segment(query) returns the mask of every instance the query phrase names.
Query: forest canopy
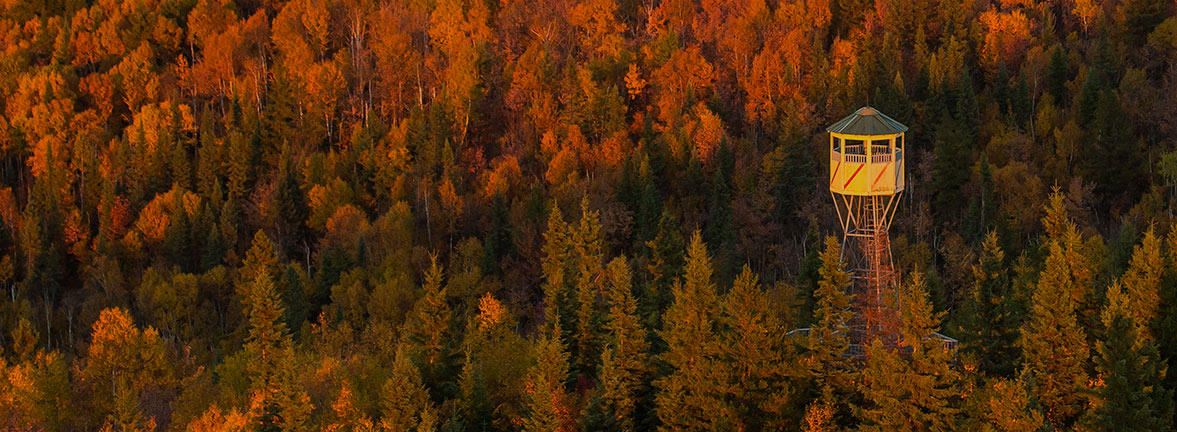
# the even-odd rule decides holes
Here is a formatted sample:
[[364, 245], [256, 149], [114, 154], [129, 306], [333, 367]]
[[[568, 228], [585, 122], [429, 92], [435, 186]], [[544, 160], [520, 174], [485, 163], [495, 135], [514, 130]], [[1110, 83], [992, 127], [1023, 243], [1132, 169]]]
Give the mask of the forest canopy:
[[[1171, 430], [1177, 378], [1167, 372], [1177, 349], [1177, 3], [1149, 0], [0, 0], [0, 289], [0, 429], [28, 431], [296, 430], [489, 431]], [[903, 351], [876, 343], [849, 357], [850, 279], [840, 248], [841, 228], [827, 189], [828, 125], [867, 105], [906, 125], [907, 186], [891, 230]], [[933, 332], [960, 340], [959, 350], [935, 342]]]

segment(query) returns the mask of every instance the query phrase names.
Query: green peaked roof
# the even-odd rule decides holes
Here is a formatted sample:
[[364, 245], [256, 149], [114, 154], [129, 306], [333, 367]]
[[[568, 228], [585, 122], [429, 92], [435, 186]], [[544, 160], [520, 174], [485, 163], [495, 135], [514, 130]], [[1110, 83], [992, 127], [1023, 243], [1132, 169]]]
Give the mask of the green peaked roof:
[[893, 135], [907, 131], [908, 127], [891, 118], [871, 107], [867, 106], [861, 108], [833, 125], [827, 128], [827, 132], [856, 135]]

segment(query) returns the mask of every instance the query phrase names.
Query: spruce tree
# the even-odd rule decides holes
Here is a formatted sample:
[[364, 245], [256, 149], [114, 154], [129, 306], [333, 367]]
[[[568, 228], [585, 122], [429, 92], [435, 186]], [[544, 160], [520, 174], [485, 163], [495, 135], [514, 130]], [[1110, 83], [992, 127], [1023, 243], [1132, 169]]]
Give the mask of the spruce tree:
[[1032, 97], [1026, 77], [1027, 72], [1024, 70], [1019, 74], [1018, 79], [1011, 93], [1010, 108], [1015, 124], [1020, 127], [1029, 129], [1026, 124], [1034, 114]]
[[643, 388], [650, 370], [648, 364], [649, 360], [647, 335], [638, 318], [636, 302], [632, 294], [628, 262], [623, 258], [616, 258], [608, 265], [609, 287], [608, 297], [610, 305], [607, 325], [607, 342], [600, 360], [600, 382], [599, 409], [608, 417], [615, 420], [615, 426], [621, 430], [633, 430], [635, 423], [635, 410], [647, 389]]
[[712, 179], [711, 192], [708, 209], [708, 220], [705, 232], [706, 243], [713, 245], [715, 259], [716, 279], [722, 284], [730, 280], [730, 264], [734, 259], [732, 253], [736, 239], [736, 235], [729, 178], [724, 171], [724, 163], [717, 163]]
[[849, 292], [851, 280], [840, 259], [841, 249], [836, 239], [831, 236], [825, 238], [825, 247], [820, 257], [821, 265], [819, 272], [821, 279], [818, 284], [813, 322], [806, 345], [808, 358], [805, 362], [810, 368], [809, 373], [820, 387], [839, 388], [845, 385], [847, 363], [845, 358], [850, 342], [848, 332], [853, 313], [850, 308], [852, 297]]
[[247, 357], [251, 359], [250, 366], [251, 386], [254, 391], [267, 391], [272, 390], [287, 348], [291, 346], [291, 340], [282, 316], [284, 309], [268, 272], [262, 272], [251, 281], [245, 300], [247, 305], [249, 330], [245, 346]]
[[576, 309], [575, 313], [576, 323], [575, 334], [574, 369], [580, 373], [592, 376], [595, 372], [595, 366], [600, 354], [601, 322], [603, 318], [600, 305], [601, 298], [598, 294], [602, 291], [600, 285], [603, 260], [603, 246], [604, 240], [598, 212], [589, 210], [587, 198], [581, 201], [582, 213], [580, 222], [570, 239], [570, 257], [576, 261]]
[[662, 205], [660, 195], [652, 173], [648, 157], [643, 154], [639, 163], [635, 189], [635, 200], [634, 213], [636, 241], [639, 246], [653, 239], [656, 234]]
[[930, 186], [933, 198], [937, 224], [951, 224], [960, 217], [961, 205], [961, 187], [968, 180], [973, 134], [963, 123], [946, 114], [941, 117], [936, 129], [934, 148], [933, 181]]
[[862, 430], [915, 430], [938, 431], [953, 430], [957, 424], [962, 393], [960, 375], [953, 367], [953, 353], [943, 345], [940, 339], [932, 336], [938, 329], [943, 313], [934, 313], [920, 274], [914, 274], [911, 283], [901, 285], [900, 311], [902, 344], [896, 349], [888, 349], [879, 340], [875, 340], [867, 352], [867, 364], [862, 377], [861, 391], [867, 404], [859, 410]]
[[1068, 59], [1061, 45], [1055, 47], [1052, 51], [1047, 73], [1047, 89], [1057, 103], [1061, 107], [1067, 107], [1070, 103], [1066, 89], [1066, 83], [1071, 80], [1071, 76], [1068, 63]]
[[467, 349], [462, 371], [459, 380], [460, 395], [455, 423], [458, 423], [454, 430], [475, 431], [493, 431], [493, 424], [494, 407], [489, 398], [487, 381], [482, 363], [472, 357], [471, 349]]
[[728, 395], [739, 430], [780, 430], [788, 427], [787, 421], [791, 390], [788, 379], [797, 372], [789, 369], [793, 363], [786, 352], [785, 329], [774, 311], [770, 309], [772, 304], [767, 295], [761, 288], [755, 275], [746, 264], [724, 299], [720, 322], [722, 326], [721, 348], [723, 356], [722, 365], [729, 370], [722, 374], [730, 377]]
[[509, 215], [508, 198], [498, 193], [492, 200], [490, 212], [491, 226], [483, 241], [484, 252], [481, 270], [488, 275], [501, 275], [500, 261], [505, 257], [514, 253], [514, 245], [512, 223]]
[[1172, 391], [1162, 384], [1168, 368], [1161, 359], [1155, 343], [1140, 336], [1130, 303], [1132, 298], [1116, 283], [1107, 291], [1108, 305], [1103, 312], [1102, 319], [1105, 326], [1105, 335], [1097, 344], [1096, 370], [1102, 379], [1102, 385], [1097, 389], [1098, 395], [1097, 401], [1086, 420], [1097, 430], [1135, 431], [1159, 431], [1170, 430], [1173, 411]]
[[251, 283], [245, 300], [247, 304], [249, 329], [244, 349], [250, 378], [250, 417], [258, 430], [304, 430], [312, 408], [306, 393], [296, 379], [293, 344], [283, 318], [283, 307], [268, 271], [262, 271]]
[[546, 230], [544, 234], [544, 244], [542, 251], [541, 269], [543, 278], [542, 289], [544, 297], [545, 326], [557, 325], [560, 316], [571, 316], [567, 307], [566, 278], [566, 261], [568, 257], [568, 229], [558, 205], [553, 201], [550, 207]]
[[971, 428], [979, 430], [985, 424], [985, 430], [997, 430], [1011, 432], [1038, 432], [1045, 426], [1045, 418], [1036, 405], [1027, 382], [1021, 377], [1013, 379], [998, 378], [987, 384], [981, 392], [974, 393], [969, 397], [973, 411], [970, 413], [978, 424], [970, 424]]
[[1124, 302], [1125, 313], [1132, 319], [1137, 328], [1138, 337], [1145, 340], [1154, 340], [1151, 325], [1158, 317], [1158, 308], [1160, 300], [1160, 287], [1166, 264], [1161, 251], [1160, 239], [1156, 235], [1154, 227], [1150, 226], [1140, 243], [1134, 247], [1129, 267], [1120, 280], [1121, 286], [1125, 295]]
[[651, 255], [647, 267], [649, 278], [645, 284], [645, 292], [641, 299], [640, 308], [647, 327], [653, 330], [658, 330], [662, 328], [662, 314], [671, 301], [671, 288], [673, 284], [682, 274], [684, 263], [683, 257], [684, 243], [678, 223], [668, 209], [664, 209], [658, 224], [658, 233], [653, 241], [647, 243]]
[[966, 66], [962, 71], [956, 91], [955, 105], [952, 111], [961, 133], [963, 148], [970, 152], [975, 148], [976, 141], [979, 137], [981, 124], [980, 107], [974, 87], [971, 73]]
[[[266, 234], [259, 229], [255, 234], [249, 250], [247, 250], [246, 255], [238, 274], [242, 283], [248, 284], [260, 277], [263, 272], [271, 276], [279, 274], [279, 261], [274, 249], [274, 245]], [[242, 286], [243, 289], [248, 289], [248, 286]]]
[[1141, 166], [1145, 164], [1138, 140], [1134, 134], [1131, 125], [1126, 125], [1124, 119], [1126, 114], [1120, 100], [1115, 91], [1108, 89], [1100, 94], [1094, 120], [1089, 131], [1095, 134], [1087, 141], [1095, 144], [1086, 161], [1086, 165], [1090, 178], [1096, 182], [1095, 192], [1109, 198], [1119, 198], [1123, 195], [1134, 202], [1141, 188], [1139, 180], [1142, 176]]
[[982, 246], [983, 250], [978, 263], [973, 266], [974, 285], [966, 302], [965, 313], [965, 323], [961, 333], [962, 351], [975, 356], [981, 370], [993, 375], [1012, 377], [1019, 353], [1016, 348], [1018, 317], [1016, 313], [1010, 279], [1004, 253], [999, 244], [999, 239], [996, 233], [991, 231], [985, 238]]
[[435, 386], [447, 382], [453, 378], [451, 374], [453, 346], [449, 341], [452, 337], [451, 323], [452, 319], [452, 312], [446, 300], [446, 289], [442, 286], [443, 270], [433, 256], [430, 267], [424, 276], [423, 294], [409, 312], [401, 333], [402, 341], [405, 345], [406, 356], [411, 359], [420, 370], [426, 381]]
[[1007, 67], [1003, 61], [999, 66], [998, 70], [993, 80], [991, 93], [994, 103], [1002, 115], [1008, 115], [1010, 112], [1011, 91], [1010, 90], [1011, 78]]
[[667, 350], [659, 358], [671, 371], [655, 383], [659, 390], [656, 399], [656, 412], [661, 424], [660, 431], [702, 431], [729, 430], [733, 427], [731, 411], [724, 399], [725, 379], [717, 375], [721, 352], [717, 340], [716, 325], [718, 302], [716, 288], [712, 281], [711, 260], [699, 234], [696, 230], [688, 247], [685, 279], [673, 287], [674, 301], [665, 313], [665, 326], [659, 334], [667, 345]]
[[285, 256], [294, 257], [304, 247], [304, 238], [306, 234], [305, 224], [310, 212], [305, 194], [298, 179], [299, 175], [298, 169], [288, 144], [284, 143], [279, 158], [279, 166], [274, 193], [270, 208], [275, 209], [274, 229], [277, 234], [279, 250], [283, 252]]
[[[1174, 364], [1177, 360], [1177, 224], [1170, 226], [1165, 240], [1164, 257], [1164, 268], [1158, 294], [1157, 316], [1150, 324], [1151, 332], [1156, 339], [1162, 360], [1167, 364]], [[1172, 389], [1177, 389], [1177, 374], [1167, 374], [1165, 379], [1166, 387]]]
[[[1086, 335], [1079, 323], [1076, 309], [1078, 302], [1075, 292], [1080, 290], [1072, 276], [1076, 264], [1068, 259], [1074, 256], [1068, 249], [1076, 245], [1072, 242], [1063, 243], [1053, 239], [1049, 243], [1049, 252], [1045, 267], [1040, 274], [1037, 288], [1033, 294], [1028, 320], [1023, 326], [1020, 343], [1024, 357], [1023, 366], [1035, 382], [1035, 395], [1047, 410], [1049, 422], [1056, 428], [1068, 428], [1086, 411], [1086, 399], [1083, 394], [1088, 384], [1086, 368], [1089, 354]], [[1077, 236], [1072, 225], [1069, 229], [1073, 238]]]
[[1126, 0], [1121, 7], [1125, 16], [1124, 25], [1125, 41], [1133, 48], [1142, 46], [1148, 41], [1148, 37], [1158, 25], [1166, 19], [1170, 8], [1168, 2], [1157, 0]]
[[812, 190], [817, 170], [816, 165], [813, 160], [810, 146], [811, 142], [806, 139], [789, 139], [782, 136], [776, 151], [784, 152], [784, 158], [774, 176], [775, 180], [772, 185], [772, 191], [775, 202], [773, 216], [778, 217], [787, 226], [798, 218], [807, 193]]
[[390, 377], [382, 387], [380, 404], [382, 417], [381, 425], [385, 430], [408, 431], [413, 430], [429, 421], [430, 417], [435, 415], [430, 398], [417, 367], [413, 365], [408, 351], [401, 345], [397, 350]]
[[522, 421], [522, 429], [527, 432], [551, 432], [569, 430], [572, 423], [570, 412], [572, 400], [565, 390], [565, 382], [569, 373], [569, 356], [560, 340], [559, 326], [555, 326], [551, 331], [544, 333], [535, 345], [535, 363], [529, 370], [525, 385], [525, 415]]

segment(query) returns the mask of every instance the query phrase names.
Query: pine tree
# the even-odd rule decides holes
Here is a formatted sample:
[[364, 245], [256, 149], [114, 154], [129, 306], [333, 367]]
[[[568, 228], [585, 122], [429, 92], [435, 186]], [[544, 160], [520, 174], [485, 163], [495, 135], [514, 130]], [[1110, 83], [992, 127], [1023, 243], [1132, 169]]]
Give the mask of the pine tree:
[[1060, 45], [1055, 47], [1052, 51], [1047, 73], [1047, 89], [1059, 106], [1064, 107], [1068, 105], [1070, 101], [1066, 91], [1066, 83], [1071, 79], [1067, 56]]
[[550, 208], [546, 231], [544, 233], [544, 244], [542, 251], [543, 257], [541, 263], [543, 279], [542, 287], [545, 305], [545, 324], [549, 326], [558, 325], [560, 316], [572, 316], [568, 311], [566, 287], [566, 261], [568, 257], [568, 238], [567, 227], [557, 203], [553, 201]]
[[824, 250], [821, 255], [820, 281], [818, 285], [814, 318], [807, 343], [807, 358], [804, 363], [810, 368], [809, 372], [820, 387], [837, 389], [845, 386], [847, 363], [844, 356], [848, 351], [850, 342], [848, 332], [853, 313], [850, 308], [852, 298], [849, 292], [851, 280], [840, 259], [841, 249], [836, 239], [831, 236], [826, 238]]
[[602, 316], [600, 304], [601, 276], [603, 261], [603, 238], [598, 212], [589, 210], [587, 199], [581, 202], [582, 214], [578, 228], [572, 233], [570, 255], [577, 262], [576, 283], [576, 304], [575, 355], [574, 368], [580, 373], [590, 375], [594, 373], [596, 363], [600, 353], [600, 336]]
[[[1177, 331], [1172, 330], [1177, 328], [1177, 225], [1172, 225], [1169, 229], [1165, 242], [1164, 268], [1158, 294], [1157, 318], [1151, 322], [1151, 333], [1156, 339], [1161, 357], [1166, 364], [1172, 364], [1177, 361]], [[1166, 374], [1166, 388], [1177, 389], [1176, 374]]]
[[660, 431], [684, 431], [727, 430], [733, 427], [731, 410], [722, 397], [726, 379], [717, 375], [720, 352], [715, 329], [718, 309], [716, 289], [712, 281], [711, 261], [703, 244], [700, 233], [696, 230], [687, 249], [687, 260], [684, 280], [673, 287], [674, 301], [665, 313], [665, 326], [660, 333], [668, 348], [659, 358], [669, 367], [669, 374], [654, 383], [660, 390], [656, 397], [656, 412], [661, 424]]
[[1131, 295], [1121, 290], [1120, 284], [1113, 284], [1107, 294], [1109, 304], [1103, 312], [1102, 319], [1107, 331], [1103, 339], [1097, 343], [1096, 369], [1102, 379], [1102, 385], [1098, 389], [1098, 400], [1086, 419], [1096, 430], [1139, 431], [1159, 431], [1168, 430], [1172, 427], [1173, 401], [1172, 391], [1162, 384], [1168, 368], [1161, 359], [1155, 343], [1141, 337], [1131, 309]]
[[978, 263], [972, 269], [975, 280], [973, 289], [966, 303], [965, 330], [961, 334], [962, 350], [976, 356], [980, 368], [984, 371], [997, 376], [1011, 376], [1017, 363], [1018, 352], [1016, 348], [1018, 316], [1015, 312], [1013, 294], [1004, 253], [999, 244], [997, 233], [992, 231], [984, 238], [983, 251]]
[[767, 295], [760, 287], [758, 279], [746, 264], [731, 289], [724, 298], [722, 312], [719, 321], [722, 325], [721, 348], [723, 360], [720, 366], [729, 369], [722, 374], [731, 378], [727, 386], [728, 397], [737, 420], [736, 427], [740, 430], [779, 430], [787, 428], [788, 411], [792, 391], [787, 380], [796, 373], [788, 368], [792, 363], [786, 351], [785, 329], [774, 311], [770, 309], [772, 304]]
[[945, 113], [936, 127], [934, 150], [935, 157], [933, 166], [934, 176], [931, 188], [937, 223], [942, 224], [952, 224], [959, 216], [962, 201], [960, 189], [968, 179], [973, 135], [963, 123]]
[[250, 412], [259, 430], [302, 430], [309, 415], [311, 408], [308, 396], [295, 379], [293, 346], [290, 335], [282, 318], [284, 309], [268, 272], [263, 270], [251, 283], [245, 300], [248, 313], [249, 331], [244, 349], [250, 376]]
[[536, 360], [534, 365], [530, 368], [525, 385], [525, 416], [522, 422], [523, 430], [527, 432], [546, 432], [569, 431], [572, 426], [571, 410], [572, 400], [565, 390], [565, 381], [569, 374], [569, 356], [560, 340], [559, 326], [555, 326], [552, 331], [544, 333], [535, 345]]
[[1125, 313], [1131, 318], [1137, 327], [1137, 334], [1143, 340], [1154, 340], [1150, 325], [1158, 318], [1158, 308], [1160, 300], [1160, 287], [1165, 269], [1165, 261], [1161, 251], [1160, 239], [1156, 236], [1154, 227], [1150, 227], [1145, 233], [1141, 243], [1135, 246], [1128, 269], [1120, 280], [1125, 295], [1124, 302]]
[[1074, 261], [1077, 235], [1073, 225], [1067, 224], [1068, 239], [1049, 240], [1049, 254], [1032, 297], [1028, 320], [1023, 326], [1020, 342], [1024, 358], [1023, 366], [1036, 383], [1034, 394], [1047, 410], [1049, 422], [1057, 428], [1065, 428], [1073, 424], [1086, 409], [1085, 399], [1082, 393], [1087, 386], [1086, 366], [1089, 354], [1086, 336], [1079, 323], [1076, 308], [1085, 291], [1074, 278], [1072, 272], [1078, 270]]
[[306, 231], [305, 225], [310, 212], [305, 194], [302, 189], [298, 177], [299, 173], [293, 159], [289, 145], [284, 143], [279, 160], [279, 164], [273, 201], [270, 207], [276, 212], [274, 228], [277, 235], [279, 248], [287, 257], [292, 257], [303, 248]]
[[1037, 432], [1045, 426], [1045, 418], [1035, 405], [1028, 385], [1022, 377], [1014, 379], [996, 379], [984, 389], [984, 393], [979, 392], [970, 395], [970, 399], [982, 399], [973, 401], [977, 412], [973, 413], [979, 421], [991, 428], [985, 430], [998, 430], [1012, 432]]
[[493, 199], [490, 212], [491, 226], [483, 241], [484, 255], [481, 268], [486, 275], [501, 275], [500, 260], [514, 252], [514, 245], [512, 225], [508, 212], [508, 198], [498, 193]]
[[[952, 363], [953, 354], [932, 334], [937, 331], [943, 313], [934, 313], [921, 276], [917, 272], [909, 284], [902, 285], [900, 304], [902, 345], [896, 349], [886, 349], [878, 339], [868, 350], [866, 368], [863, 372], [861, 390], [867, 405], [858, 413], [862, 421], [861, 430], [920, 430], [937, 431], [954, 429], [959, 415], [959, 402], [962, 397], [961, 378]], [[910, 355], [905, 354], [908, 348], [912, 349]]]
[[1140, 47], [1148, 41], [1148, 37], [1158, 25], [1164, 21], [1168, 15], [1169, 8], [1166, 2], [1155, 0], [1129, 0], [1123, 3], [1125, 41], [1132, 47]]
[[442, 285], [443, 270], [437, 262], [436, 257], [432, 257], [430, 267], [424, 276], [425, 281], [422, 295], [408, 315], [401, 334], [403, 342], [406, 346], [406, 354], [420, 369], [427, 382], [437, 385], [452, 379], [451, 372], [452, 362], [451, 353], [452, 347], [449, 341], [452, 337], [451, 325], [452, 313], [446, 299], [447, 295], [446, 290]]
[[670, 291], [673, 283], [682, 275], [684, 264], [683, 250], [685, 245], [680, 231], [678, 223], [668, 209], [664, 209], [658, 224], [658, 233], [653, 241], [646, 243], [651, 252], [650, 262], [646, 270], [650, 274], [650, 278], [646, 284], [646, 291], [642, 301], [643, 313], [649, 329], [658, 330], [662, 328], [662, 313], [672, 300]]
[[385, 430], [394, 431], [409, 431], [424, 424], [429, 416], [433, 416], [434, 409], [431, 403], [430, 398], [417, 367], [413, 365], [407, 350], [402, 347], [398, 347], [391, 375], [383, 386], [381, 396], [381, 410], [382, 416], [381, 425]]
[[1010, 86], [1011, 80], [1009, 72], [1003, 61], [999, 66], [997, 73], [993, 80], [992, 87], [992, 97], [999, 111], [1004, 115], [1010, 113], [1010, 103], [1011, 97]]
[[600, 401], [596, 401], [600, 406], [599, 410], [607, 417], [614, 419], [619, 430], [634, 430], [635, 410], [646, 390], [643, 386], [649, 373], [648, 345], [646, 330], [641, 324], [637, 315], [637, 305], [632, 293], [628, 262], [623, 257], [614, 259], [608, 266], [610, 307], [607, 321], [608, 340], [600, 360]]
[[716, 278], [721, 284], [730, 280], [729, 263], [735, 258], [731, 256], [736, 236], [732, 204], [732, 200], [728, 177], [724, 172], [723, 163], [717, 163], [712, 180], [708, 210], [708, 220], [705, 232], [705, 237], [708, 244], [712, 244], [717, 251], [715, 255]]

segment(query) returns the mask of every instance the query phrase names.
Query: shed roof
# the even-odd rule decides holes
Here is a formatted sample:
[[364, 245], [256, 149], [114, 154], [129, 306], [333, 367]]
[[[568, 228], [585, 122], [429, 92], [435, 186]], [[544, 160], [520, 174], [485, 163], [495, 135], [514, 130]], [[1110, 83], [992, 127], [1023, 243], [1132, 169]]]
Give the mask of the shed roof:
[[907, 131], [908, 127], [891, 118], [871, 107], [867, 106], [861, 108], [833, 125], [827, 128], [827, 132], [856, 135], [892, 135]]

